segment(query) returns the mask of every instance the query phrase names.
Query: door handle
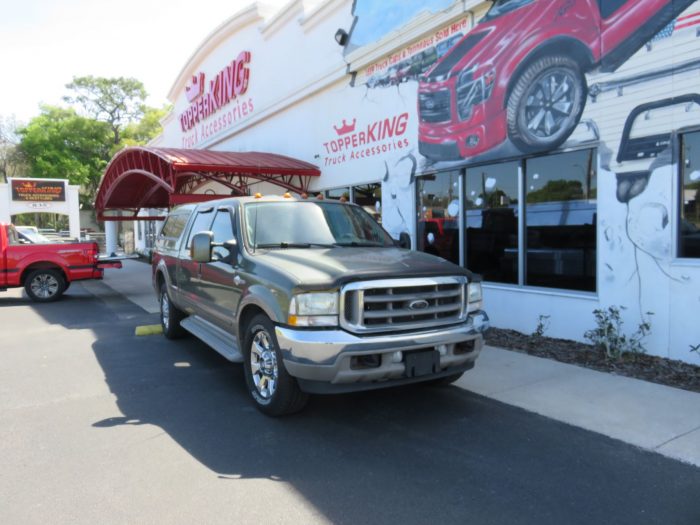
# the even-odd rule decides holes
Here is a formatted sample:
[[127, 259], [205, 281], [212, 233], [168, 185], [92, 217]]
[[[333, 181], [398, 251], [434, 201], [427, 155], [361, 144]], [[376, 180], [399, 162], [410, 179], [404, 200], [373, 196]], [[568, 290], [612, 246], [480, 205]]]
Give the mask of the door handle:
[[240, 286], [240, 285], [245, 283], [245, 280], [240, 277], [239, 275], [235, 275], [233, 279], [233, 281], [236, 286]]

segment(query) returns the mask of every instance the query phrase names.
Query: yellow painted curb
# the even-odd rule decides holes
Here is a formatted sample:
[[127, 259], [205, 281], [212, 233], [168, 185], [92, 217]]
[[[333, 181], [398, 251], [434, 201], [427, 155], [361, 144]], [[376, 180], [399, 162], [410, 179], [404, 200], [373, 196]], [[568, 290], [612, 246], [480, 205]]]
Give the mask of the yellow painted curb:
[[162, 334], [162, 327], [159, 323], [158, 325], [147, 325], [137, 326], [135, 329], [135, 335], [140, 336], [155, 335]]

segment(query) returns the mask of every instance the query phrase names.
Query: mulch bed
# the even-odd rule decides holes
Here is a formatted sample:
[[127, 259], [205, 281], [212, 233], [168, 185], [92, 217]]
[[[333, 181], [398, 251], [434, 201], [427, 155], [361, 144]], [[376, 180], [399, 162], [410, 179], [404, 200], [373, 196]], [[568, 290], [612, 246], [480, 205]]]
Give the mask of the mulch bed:
[[514, 330], [491, 328], [485, 338], [486, 344], [554, 360], [620, 375], [644, 380], [700, 393], [700, 367], [680, 361], [644, 354], [626, 354], [619, 360], [608, 359], [604, 351], [587, 344], [568, 340], [523, 334]]

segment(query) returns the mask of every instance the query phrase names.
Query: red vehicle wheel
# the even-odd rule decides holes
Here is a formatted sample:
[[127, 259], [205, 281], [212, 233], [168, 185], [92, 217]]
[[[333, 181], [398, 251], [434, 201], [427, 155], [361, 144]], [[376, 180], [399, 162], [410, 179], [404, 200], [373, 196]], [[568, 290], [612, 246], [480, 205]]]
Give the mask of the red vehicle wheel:
[[566, 141], [577, 125], [584, 109], [587, 93], [586, 80], [577, 63], [569, 57], [556, 55], [543, 57], [533, 61], [522, 73], [516, 81], [508, 99], [507, 108], [507, 122], [509, 139], [523, 152], [553, 150]]

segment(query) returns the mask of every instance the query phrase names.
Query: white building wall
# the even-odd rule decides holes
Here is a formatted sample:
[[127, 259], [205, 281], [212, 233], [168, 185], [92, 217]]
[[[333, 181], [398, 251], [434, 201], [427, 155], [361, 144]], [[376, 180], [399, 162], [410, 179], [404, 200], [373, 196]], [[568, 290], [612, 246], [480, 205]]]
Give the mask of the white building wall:
[[[351, 0], [314, 3], [292, 2], [272, 16], [254, 8], [239, 20], [230, 21], [195, 53], [171, 91], [175, 110], [164, 122], [164, 134], [154, 142], [157, 146], [205, 148], [226, 151], [265, 151], [288, 155], [320, 166], [323, 175], [310, 183], [312, 192], [348, 185], [382, 181], [383, 226], [396, 238], [404, 230], [415, 236], [415, 187], [411, 176], [423, 168], [417, 150], [417, 82], [411, 81], [380, 90], [351, 85], [342, 48], [332, 38], [339, 27], [349, 31], [353, 21]], [[621, 306], [626, 330], [632, 332], [647, 319], [653, 328], [645, 344], [651, 354], [700, 363], [700, 355], [689, 353], [690, 346], [700, 344], [700, 330], [696, 321], [700, 297], [700, 261], [675, 259], [678, 176], [677, 158], [648, 159], [655, 167], [644, 191], [626, 203], [617, 200], [617, 174], [640, 167], [618, 164], [615, 158], [626, 117], [641, 102], [697, 90], [697, 70], [601, 93], [594, 102], [588, 101], [582, 123], [566, 144], [573, 147], [584, 141], [598, 148], [597, 227], [597, 292], [585, 293], [490, 284], [485, 284], [485, 306], [495, 326], [533, 333], [541, 316], [549, 316], [546, 335], [583, 341], [585, 331], [594, 327], [593, 310]], [[182, 90], [190, 76], [204, 70], [209, 79], [244, 49], [252, 52], [249, 89], [243, 100], [252, 99], [254, 109], [249, 116], [209, 137], [182, 133], [178, 117], [188, 106]], [[698, 57], [697, 36], [693, 30], [645, 47], [613, 74], [602, 76], [596, 71], [587, 77], [589, 86], [637, 75], [646, 70]], [[332, 142], [365, 131], [375, 123], [405, 116], [405, 131], [364, 146], [350, 144], [334, 152]], [[700, 107], [678, 109], [648, 122], [649, 129], [681, 128], [691, 123], [700, 124]], [[477, 15], [483, 14], [484, 2], [455, 3], [451, 12], [439, 16], [464, 16], [473, 7]], [[374, 147], [390, 149], [355, 159], [348, 157]], [[258, 183], [250, 190], [281, 193], [279, 189]], [[351, 133], [340, 136], [335, 129], [347, 124], [355, 127]]]

